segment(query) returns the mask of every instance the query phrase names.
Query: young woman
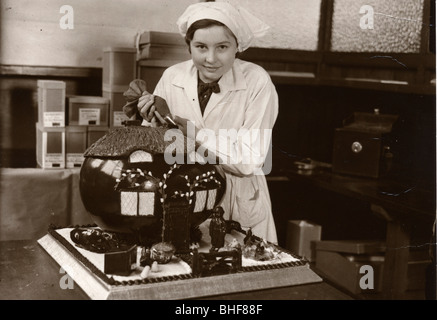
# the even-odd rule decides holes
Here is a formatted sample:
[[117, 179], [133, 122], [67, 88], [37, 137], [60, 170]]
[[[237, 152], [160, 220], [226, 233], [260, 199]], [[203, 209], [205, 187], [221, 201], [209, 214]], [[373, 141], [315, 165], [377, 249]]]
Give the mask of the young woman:
[[[192, 59], [172, 66], [165, 71], [155, 89], [154, 94], [165, 99], [176, 122], [185, 135], [189, 136], [220, 158], [218, 169], [226, 177], [227, 189], [221, 204], [225, 212], [224, 218], [238, 221], [244, 229], [251, 228], [254, 234], [273, 243], [277, 243], [277, 239], [270, 198], [265, 176], [261, 170], [266, 158], [271, 138], [271, 132], [278, 114], [278, 97], [274, 86], [267, 72], [259, 66], [236, 58], [237, 54], [248, 48], [253, 38], [264, 34], [268, 27], [242, 8], [236, 8], [225, 2], [207, 2], [190, 5], [177, 21], [180, 32], [187, 42]], [[154, 125], [164, 120], [155, 113], [152, 95], [146, 93], [139, 99], [138, 108], [144, 119], [144, 124], [150, 123]]]

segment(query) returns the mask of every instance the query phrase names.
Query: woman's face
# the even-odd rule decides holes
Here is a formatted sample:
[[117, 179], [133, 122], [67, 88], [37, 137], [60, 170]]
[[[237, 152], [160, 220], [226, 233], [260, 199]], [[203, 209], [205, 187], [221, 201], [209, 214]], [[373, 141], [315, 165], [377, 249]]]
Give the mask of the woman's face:
[[235, 38], [231, 32], [226, 27], [220, 26], [212, 26], [210, 27], [196, 30], [190, 43], [191, 56], [194, 63], [199, 72], [199, 76], [202, 81], [209, 83], [217, 80], [224, 74], [231, 69], [235, 59], [235, 55], [237, 51], [237, 43]]

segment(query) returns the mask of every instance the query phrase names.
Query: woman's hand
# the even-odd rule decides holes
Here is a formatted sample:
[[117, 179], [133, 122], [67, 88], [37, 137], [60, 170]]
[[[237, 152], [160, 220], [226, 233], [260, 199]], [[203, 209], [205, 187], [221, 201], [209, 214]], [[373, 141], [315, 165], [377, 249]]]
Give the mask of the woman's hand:
[[185, 136], [186, 136], [194, 140], [195, 140], [198, 130], [194, 123], [187, 119], [179, 117], [180, 116], [176, 116], [174, 117], [174, 121], [178, 126], [179, 130], [181, 130]]
[[144, 91], [138, 102], [137, 107], [140, 114], [143, 118], [144, 119], [149, 122], [152, 122], [152, 120], [155, 116], [155, 108], [153, 105], [155, 96], [146, 91]]
[[154, 104], [155, 102], [155, 96], [146, 91], [144, 91], [138, 102], [137, 107], [142, 117], [151, 124], [152, 127], [156, 127], [161, 126], [166, 124], [166, 122], [162, 117], [156, 110], [156, 108]]

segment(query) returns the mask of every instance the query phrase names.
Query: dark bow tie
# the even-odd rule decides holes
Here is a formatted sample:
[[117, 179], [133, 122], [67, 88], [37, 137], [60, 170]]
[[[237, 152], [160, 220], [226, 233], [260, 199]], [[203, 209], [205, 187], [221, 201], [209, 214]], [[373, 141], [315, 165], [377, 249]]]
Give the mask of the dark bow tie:
[[209, 90], [214, 93], [218, 93], [220, 92], [220, 88], [217, 82], [212, 82], [214, 83], [199, 83], [199, 92], [206, 92]]

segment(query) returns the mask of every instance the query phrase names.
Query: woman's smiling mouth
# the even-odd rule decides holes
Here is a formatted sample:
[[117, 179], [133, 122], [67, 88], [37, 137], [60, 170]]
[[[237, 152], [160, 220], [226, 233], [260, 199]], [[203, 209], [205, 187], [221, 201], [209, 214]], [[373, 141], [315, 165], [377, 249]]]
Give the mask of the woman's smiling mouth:
[[219, 68], [220, 67], [216, 67], [204, 66], [205, 69], [210, 72], [214, 72], [218, 70]]

